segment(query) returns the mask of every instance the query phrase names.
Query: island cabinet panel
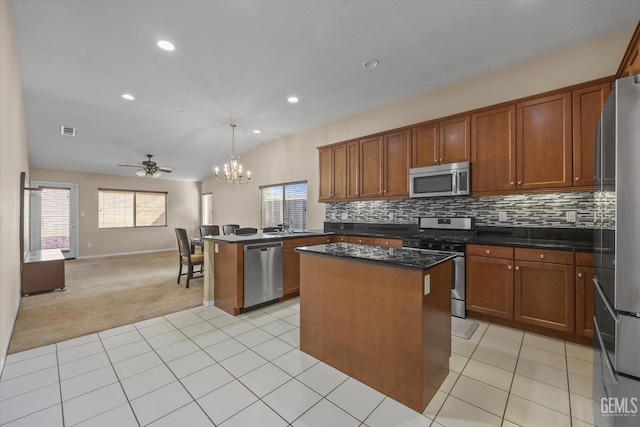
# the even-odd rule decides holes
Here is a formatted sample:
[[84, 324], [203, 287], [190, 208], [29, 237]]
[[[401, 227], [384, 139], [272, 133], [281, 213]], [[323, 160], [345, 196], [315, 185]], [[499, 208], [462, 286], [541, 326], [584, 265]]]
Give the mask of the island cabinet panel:
[[594, 170], [594, 141], [596, 130], [604, 104], [608, 96], [610, 89], [610, 84], [606, 83], [573, 91], [573, 181], [574, 186], [593, 186]]
[[345, 199], [347, 196], [347, 148], [345, 143], [326, 147], [319, 148], [319, 165], [320, 179], [319, 200], [324, 201]]
[[516, 184], [518, 189], [528, 189], [566, 187], [572, 186], [572, 138], [571, 93], [566, 93], [536, 98], [516, 104], [517, 118], [517, 147], [516, 151], [517, 159], [517, 180]]
[[574, 265], [558, 264], [542, 262], [522, 261], [515, 259], [515, 291], [514, 320], [521, 322], [572, 333], [575, 331], [575, 292]]
[[238, 315], [243, 304], [244, 298], [244, 276], [243, 244], [236, 244], [220, 243], [216, 242], [214, 252], [214, 305], [232, 315]]
[[510, 105], [472, 114], [471, 119], [472, 183], [471, 189], [474, 193], [488, 191], [493, 192], [511, 190], [516, 189], [516, 110], [515, 105]]
[[513, 267], [513, 259], [497, 258], [486, 256], [466, 256], [467, 306], [467, 310], [507, 319], [513, 319], [513, 282], [514, 278]]
[[406, 130], [383, 135], [383, 195], [386, 197], [408, 197], [409, 193], [409, 186], [408, 177], [410, 165], [410, 147], [411, 135], [409, 130]]
[[[301, 253], [300, 348], [307, 353], [419, 412], [423, 411], [448, 373], [451, 350], [450, 329], [451, 325], [450, 302], [451, 262], [447, 261], [425, 271], [399, 268], [372, 263], [368, 263]], [[423, 295], [424, 275], [429, 275], [430, 294]]]
[[587, 337], [593, 337], [594, 293], [593, 284], [593, 280], [595, 276], [593, 253], [576, 252], [576, 276], [575, 280], [576, 302], [576, 334]]
[[383, 138], [380, 136], [360, 140], [360, 145], [360, 197], [365, 198], [375, 198], [383, 196]]

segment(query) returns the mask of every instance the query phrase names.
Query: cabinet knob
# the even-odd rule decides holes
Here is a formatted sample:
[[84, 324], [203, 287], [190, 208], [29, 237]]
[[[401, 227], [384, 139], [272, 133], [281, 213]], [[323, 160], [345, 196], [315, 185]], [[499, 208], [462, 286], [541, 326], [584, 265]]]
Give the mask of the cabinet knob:
[[382, 194], [383, 193], [382, 189], [380, 192], [379, 190], [379, 194]]
[[579, 177], [575, 177], [574, 179], [575, 181], [579, 181], [581, 179]]
[[511, 181], [513, 182], [510, 182], [510, 185], [513, 186], [515, 185], [515, 182]]
[[386, 240], [385, 245], [388, 246], [389, 244], [388, 240], [387, 242]]
[[518, 267], [517, 265], [515, 268], [516, 271], [519, 271], [520, 269], [519, 265]]
[[441, 158], [440, 157], [439, 162], [441, 162], [445, 159]]
[[491, 251], [487, 249], [485, 252], [486, 254], [490, 254], [491, 252]]
[[540, 254], [540, 258], [543, 259], [545, 258], [544, 254]]
[[359, 195], [359, 192], [357, 190], [355, 194], [358, 195]]
[[583, 277], [583, 273], [578, 273], [578, 277], [581, 278]]
[[513, 266], [509, 265], [506, 267], [510, 270], [513, 268], [511, 267]]
[[519, 185], [522, 184], [522, 181], [517, 181], [517, 182]]

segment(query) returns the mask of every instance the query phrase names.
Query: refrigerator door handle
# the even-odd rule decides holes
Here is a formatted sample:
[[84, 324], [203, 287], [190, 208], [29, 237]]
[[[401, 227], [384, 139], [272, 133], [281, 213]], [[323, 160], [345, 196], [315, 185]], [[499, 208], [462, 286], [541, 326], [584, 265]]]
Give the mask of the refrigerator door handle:
[[616, 323], [620, 323], [621, 319], [619, 315], [616, 314], [614, 309], [609, 302], [603, 291], [599, 282], [597, 278], [593, 277], [593, 282], [597, 291], [598, 291], [600, 297], [604, 303], [605, 306], [607, 310], [611, 316], [616, 322]]
[[604, 359], [607, 369], [612, 379], [614, 385], [618, 384], [618, 380], [612, 365], [603, 342], [599, 328], [595, 316], [594, 317], [594, 325], [595, 333], [598, 339], [601, 351], [602, 351], [602, 359]]

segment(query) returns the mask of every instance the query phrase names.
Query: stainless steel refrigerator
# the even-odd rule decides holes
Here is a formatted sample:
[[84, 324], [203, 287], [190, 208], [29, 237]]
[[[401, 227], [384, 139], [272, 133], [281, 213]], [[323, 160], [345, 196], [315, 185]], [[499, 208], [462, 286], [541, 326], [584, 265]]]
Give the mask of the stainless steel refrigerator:
[[596, 136], [594, 200], [596, 208], [595, 241], [594, 249], [596, 276], [594, 280], [594, 347], [596, 351], [596, 359], [594, 365], [594, 414], [596, 426], [640, 426], [640, 79], [639, 75], [617, 80], [604, 107]]

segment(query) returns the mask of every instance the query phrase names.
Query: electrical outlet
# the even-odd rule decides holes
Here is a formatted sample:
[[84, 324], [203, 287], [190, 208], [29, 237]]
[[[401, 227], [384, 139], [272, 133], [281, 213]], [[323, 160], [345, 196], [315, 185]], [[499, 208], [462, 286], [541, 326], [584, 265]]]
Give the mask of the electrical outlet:
[[507, 221], [507, 212], [505, 211], [499, 211], [498, 214], [498, 219], [500, 222], [504, 222]]
[[428, 295], [430, 292], [430, 274], [428, 274], [424, 276], [424, 295]]
[[86, 244], [87, 248], [92, 248], [92, 244], [93, 243], [89, 242]]
[[394, 213], [392, 212], [390, 212], [388, 216], [389, 216], [389, 220], [394, 220]]
[[574, 211], [570, 211], [566, 213], [566, 218], [567, 222], [571, 223], [575, 223], [577, 219], [576, 216], [576, 212]]
[[341, 219], [344, 220], [348, 220], [348, 214], [346, 213], [342, 213], [341, 215]]

